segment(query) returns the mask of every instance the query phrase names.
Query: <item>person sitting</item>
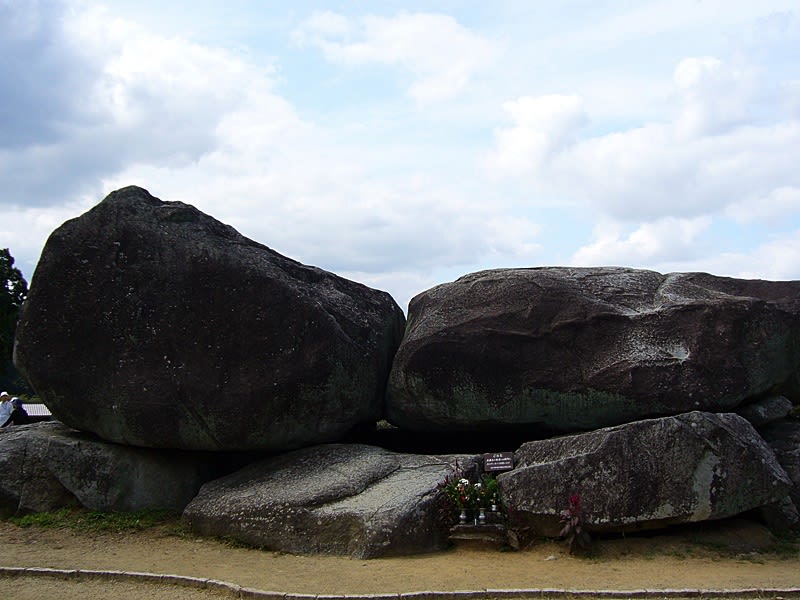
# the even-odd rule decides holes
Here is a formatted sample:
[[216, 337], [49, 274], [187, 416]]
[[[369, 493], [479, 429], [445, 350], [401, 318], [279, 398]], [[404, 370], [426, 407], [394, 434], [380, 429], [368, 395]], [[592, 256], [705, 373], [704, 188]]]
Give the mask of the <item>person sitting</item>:
[[14, 408], [11, 402], [11, 398], [7, 391], [3, 391], [0, 395], [0, 425], [4, 426], [9, 419]]
[[28, 413], [23, 407], [23, 403], [21, 399], [17, 397], [13, 397], [10, 403], [13, 409], [8, 418], [2, 425], [3, 428], [10, 424], [19, 425], [31, 423]]

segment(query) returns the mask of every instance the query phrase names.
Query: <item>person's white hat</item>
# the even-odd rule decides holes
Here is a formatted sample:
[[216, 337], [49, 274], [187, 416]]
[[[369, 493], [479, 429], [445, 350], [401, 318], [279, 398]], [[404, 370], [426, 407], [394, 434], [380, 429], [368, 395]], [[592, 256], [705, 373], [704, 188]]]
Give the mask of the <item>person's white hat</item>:
[[5, 398], [9, 397], [9, 395], [7, 391], [2, 391], [4, 392], [0, 393], [0, 398]]

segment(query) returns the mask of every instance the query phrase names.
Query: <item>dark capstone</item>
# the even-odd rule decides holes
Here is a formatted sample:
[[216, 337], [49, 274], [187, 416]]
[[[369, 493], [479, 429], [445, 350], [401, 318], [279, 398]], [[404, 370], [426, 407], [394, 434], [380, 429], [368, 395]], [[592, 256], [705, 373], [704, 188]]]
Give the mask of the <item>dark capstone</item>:
[[728, 412], [746, 400], [779, 393], [796, 402], [800, 397], [800, 282], [749, 281], [717, 277], [700, 273], [668, 274], [622, 268], [534, 268], [485, 271], [471, 274], [419, 294], [410, 302], [407, 331], [395, 358], [388, 386], [387, 416], [394, 425], [419, 431], [526, 430], [529, 434], [587, 430], [652, 417], [678, 414], [694, 410]]
[[386, 378], [405, 323], [404, 314], [388, 294], [291, 260], [239, 234], [232, 228], [181, 202], [163, 202], [139, 187], [130, 187], [114, 192], [89, 212], [62, 225], [50, 236], [36, 270], [20, 317], [15, 346], [15, 363], [57, 419], [73, 428], [93, 432], [108, 440], [139, 446], [211, 450], [281, 450], [338, 439], [361, 422], [372, 422], [381, 417]]
[[791, 482], [767, 444], [744, 418], [732, 413], [719, 414], [692, 412], [676, 416], [645, 420], [586, 433], [526, 443], [515, 454], [516, 469], [498, 476], [498, 485], [504, 502], [513, 509], [514, 525], [533, 534], [557, 535], [559, 531], [559, 513], [568, 506], [570, 496], [579, 495], [587, 525], [594, 531], [628, 531], [729, 517], [782, 500], [790, 489]]

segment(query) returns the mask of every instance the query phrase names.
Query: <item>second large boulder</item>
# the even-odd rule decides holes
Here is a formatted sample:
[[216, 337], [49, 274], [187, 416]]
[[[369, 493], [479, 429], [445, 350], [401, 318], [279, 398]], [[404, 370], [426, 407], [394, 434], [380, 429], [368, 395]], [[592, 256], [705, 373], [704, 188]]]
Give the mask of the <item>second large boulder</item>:
[[407, 332], [397, 353], [389, 381], [387, 412], [389, 420], [397, 426], [420, 431], [526, 430], [573, 432], [696, 410], [727, 412], [747, 401], [769, 394], [782, 394], [796, 403], [800, 397], [800, 283], [739, 280], [698, 273], [668, 274], [624, 268], [535, 268], [494, 270], [471, 274], [421, 293], [410, 302]]

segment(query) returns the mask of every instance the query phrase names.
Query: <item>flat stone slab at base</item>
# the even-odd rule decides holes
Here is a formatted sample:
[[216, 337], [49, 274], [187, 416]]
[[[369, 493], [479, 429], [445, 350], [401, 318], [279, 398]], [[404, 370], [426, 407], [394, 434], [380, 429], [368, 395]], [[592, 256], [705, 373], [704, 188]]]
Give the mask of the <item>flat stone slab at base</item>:
[[498, 550], [509, 545], [507, 530], [504, 524], [482, 524], [478, 525], [470, 524], [457, 524], [450, 529], [449, 541], [460, 547], [487, 549], [494, 549]]

